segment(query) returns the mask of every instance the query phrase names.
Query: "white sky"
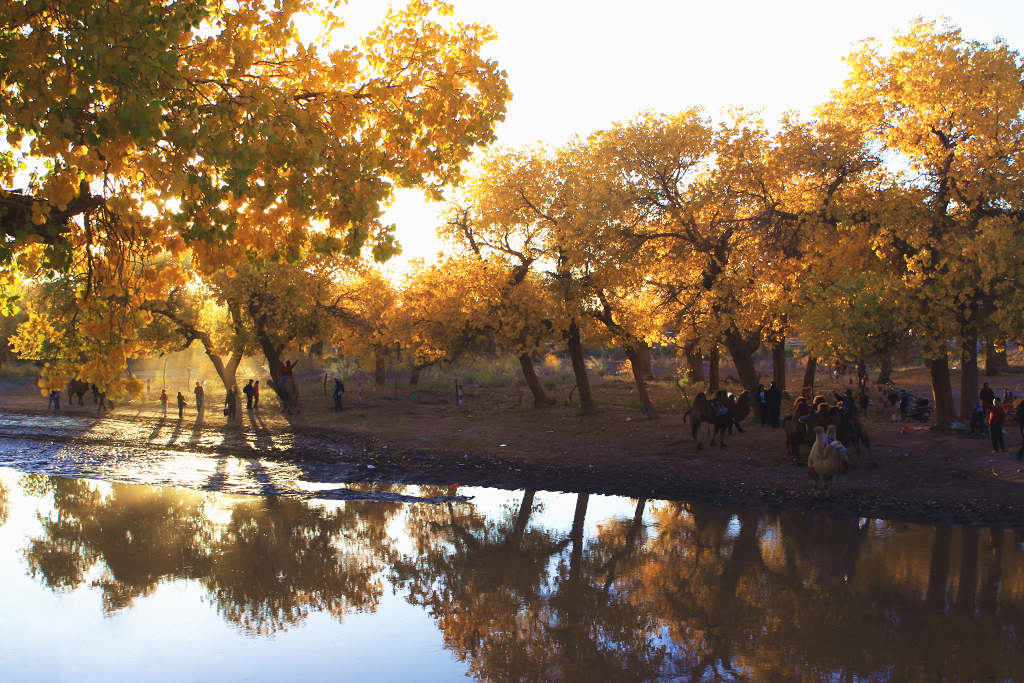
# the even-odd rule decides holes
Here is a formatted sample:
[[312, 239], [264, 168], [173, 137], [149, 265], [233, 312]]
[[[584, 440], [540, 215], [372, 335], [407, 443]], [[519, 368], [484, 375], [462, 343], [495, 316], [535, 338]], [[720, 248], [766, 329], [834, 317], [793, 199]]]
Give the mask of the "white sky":
[[[865, 38], [887, 39], [897, 30], [906, 29], [915, 16], [950, 18], [968, 38], [988, 42], [1001, 35], [1013, 49], [1024, 50], [1024, 0], [862, 0], [854, 2], [748, 0], [700, 2], [689, 0], [634, 0], [627, 2], [570, 0], [452, 0], [457, 19], [491, 24], [499, 38], [487, 51], [506, 70], [513, 95], [505, 121], [498, 129], [498, 145], [512, 147], [538, 142], [554, 144], [628, 118], [645, 109], [670, 112], [701, 105], [712, 115], [731, 105], [763, 110], [769, 122], [787, 109], [809, 111], [843, 81], [846, 71], [843, 59]], [[441, 205], [427, 203], [418, 192], [403, 192], [384, 218], [396, 224], [403, 252], [389, 267], [400, 271], [412, 257], [432, 258], [443, 246], [434, 235]], [[349, 9], [356, 13], [369, 6], [380, 12], [380, 0], [350, 0]]]

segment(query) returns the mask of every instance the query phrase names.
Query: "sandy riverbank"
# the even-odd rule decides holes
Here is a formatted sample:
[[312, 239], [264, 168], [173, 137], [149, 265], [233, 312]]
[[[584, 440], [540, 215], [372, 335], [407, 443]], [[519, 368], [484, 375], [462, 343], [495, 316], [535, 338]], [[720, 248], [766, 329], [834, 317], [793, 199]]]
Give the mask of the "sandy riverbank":
[[[347, 480], [482, 486], [589, 492], [728, 505], [827, 511], [831, 513], [927, 522], [1024, 527], [1024, 464], [1014, 458], [1022, 443], [1015, 424], [1008, 425], [1008, 454], [992, 454], [987, 440], [907, 430], [872, 411], [864, 419], [874, 446], [862, 464], [838, 482], [831, 497], [814, 492], [805, 470], [785, 458], [783, 432], [748, 421], [745, 432], [728, 438], [728, 446], [697, 449], [681, 420], [681, 400], [663, 385], [661, 419], [647, 420], [628, 402], [611, 398], [629, 393], [629, 385], [616, 377], [595, 382], [601, 413], [591, 417], [580, 417], [573, 406], [558, 405], [535, 410], [516, 387], [467, 386], [464, 406], [457, 406], [452, 398], [421, 389], [415, 401], [400, 392], [366, 388], [361, 406], [348, 401], [342, 413], [331, 412], [320, 385], [311, 378], [304, 385], [303, 413], [286, 418], [266, 396], [259, 413], [243, 413], [241, 425], [227, 425], [219, 409], [210, 410], [199, 426], [190, 407], [182, 421], [193, 438], [195, 452], [212, 456], [235, 454], [254, 437], [301, 435], [292, 448], [261, 453], [261, 457], [336, 463]], [[141, 449], [164, 448], [159, 431], [178, 422], [176, 409], [162, 419], [157, 402], [152, 399], [121, 404], [101, 419], [107, 427], [82, 434], [49, 434], [52, 441], [92, 439], [100, 443]], [[0, 396], [0, 410], [13, 415], [46, 415], [45, 402], [31, 388], [9, 389]], [[96, 415], [88, 397], [85, 406], [63, 406], [62, 414]], [[121, 422], [145, 428], [119, 428]], [[1005, 380], [1008, 387], [1018, 379], [1012, 375]]]

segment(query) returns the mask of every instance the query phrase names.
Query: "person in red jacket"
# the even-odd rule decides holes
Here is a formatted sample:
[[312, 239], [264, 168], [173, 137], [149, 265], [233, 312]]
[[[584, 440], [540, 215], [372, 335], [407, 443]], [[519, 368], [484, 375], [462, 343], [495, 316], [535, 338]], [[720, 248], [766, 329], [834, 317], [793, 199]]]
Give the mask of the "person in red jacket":
[[1006, 451], [1002, 428], [1006, 416], [1005, 412], [993, 397], [988, 410], [988, 421], [993, 449], [993, 453], [1005, 452]]
[[297, 361], [285, 361], [282, 368], [281, 375], [279, 379], [279, 386], [283, 386], [283, 384], [285, 377], [292, 375], [295, 367], [297, 365]]

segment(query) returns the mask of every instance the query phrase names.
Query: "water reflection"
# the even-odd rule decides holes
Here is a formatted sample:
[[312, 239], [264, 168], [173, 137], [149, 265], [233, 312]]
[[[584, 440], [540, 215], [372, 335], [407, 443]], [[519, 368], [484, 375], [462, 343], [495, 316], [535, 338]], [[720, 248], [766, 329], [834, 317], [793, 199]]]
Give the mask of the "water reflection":
[[416, 495], [439, 504], [355, 501], [325, 504], [282, 498], [231, 497], [221, 494], [25, 475], [0, 477], [0, 523], [18, 506], [35, 506], [34, 522], [15, 561], [0, 553], [0, 563], [19, 561], [32, 579], [55, 594], [99, 593], [105, 615], [129, 614], [163, 585], [183, 582], [193, 600], [207, 600], [240, 635], [277, 634], [301, 625], [309, 638], [357, 613], [386, 622], [391, 592], [419, 609], [469, 675], [480, 680], [641, 680], [664, 678], [691, 680], [855, 680], [1020, 679], [1024, 674], [1024, 560], [1018, 535], [1001, 530], [951, 529], [791, 513], [738, 512], [656, 501], [478, 491], [478, 505], [451, 499], [443, 489], [385, 487], [380, 493]]
[[52, 496], [53, 510], [38, 516], [43, 533], [30, 539], [25, 554], [30, 574], [57, 591], [79, 588], [95, 567], [103, 572], [89, 584], [102, 592], [103, 609], [108, 612], [124, 609], [168, 580], [189, 579], [203, 585], [225, 619], [249, 631], [267, 634], [300, 622], [312, 611], [328, 612], [339, 619], [347, 612], [373, 611], [383, 587], [377, 577], [388, 554], [387, 522], [400, 508], [396, 504], [355, 502], [329, 509], [283, 498], [226, 498], [184, 490], [117, 484], [102, 486], [93, 482], [31, 474], [20, 480], [26, 492]]

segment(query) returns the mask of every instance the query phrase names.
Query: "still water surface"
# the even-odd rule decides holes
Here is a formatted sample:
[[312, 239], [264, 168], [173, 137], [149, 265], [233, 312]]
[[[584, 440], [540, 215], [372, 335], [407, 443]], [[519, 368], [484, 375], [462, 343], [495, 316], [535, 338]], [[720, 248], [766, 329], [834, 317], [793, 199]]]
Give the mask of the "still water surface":
[[[1024, 675], [1024, 547], [1016, 533], [984, 529], [954, 529], [799, 514], [732, 511], [660, 501], [487, 489], [444, 489], [377, 486], [368, 500], [318, 500], [252, 496], [66, 478], [2, 468], [0, 472], [0, 580], [4, 593], [0, 623], [0, 668], [3, 680], [195, 680], [307, 678], [424, 681], [476, 678], [492, 680], [933, 680], [948, 678], [1018, 680]], [[381, 493], [435, 502], [382, 502]]]
[[[384, 681], [506, 680], [686, 680], [845, 681], [1024, 680], [1024, 535], [1009, 530], [935, 527], [797, 513], [732, 510], [653, 500], [457, 487], [346, 485], [344, 466], [296, 463], [262, 455], [290, 447], [239, 434], [233, 449], [245, 456], [212, 456], [201, 445], [215, 436], [159, 424], [132, 441], [129, 422], [0, 417], [0, 680], [267, 680], [314, 679]], [[74, 441], [48, 441], [63, 428]]]

